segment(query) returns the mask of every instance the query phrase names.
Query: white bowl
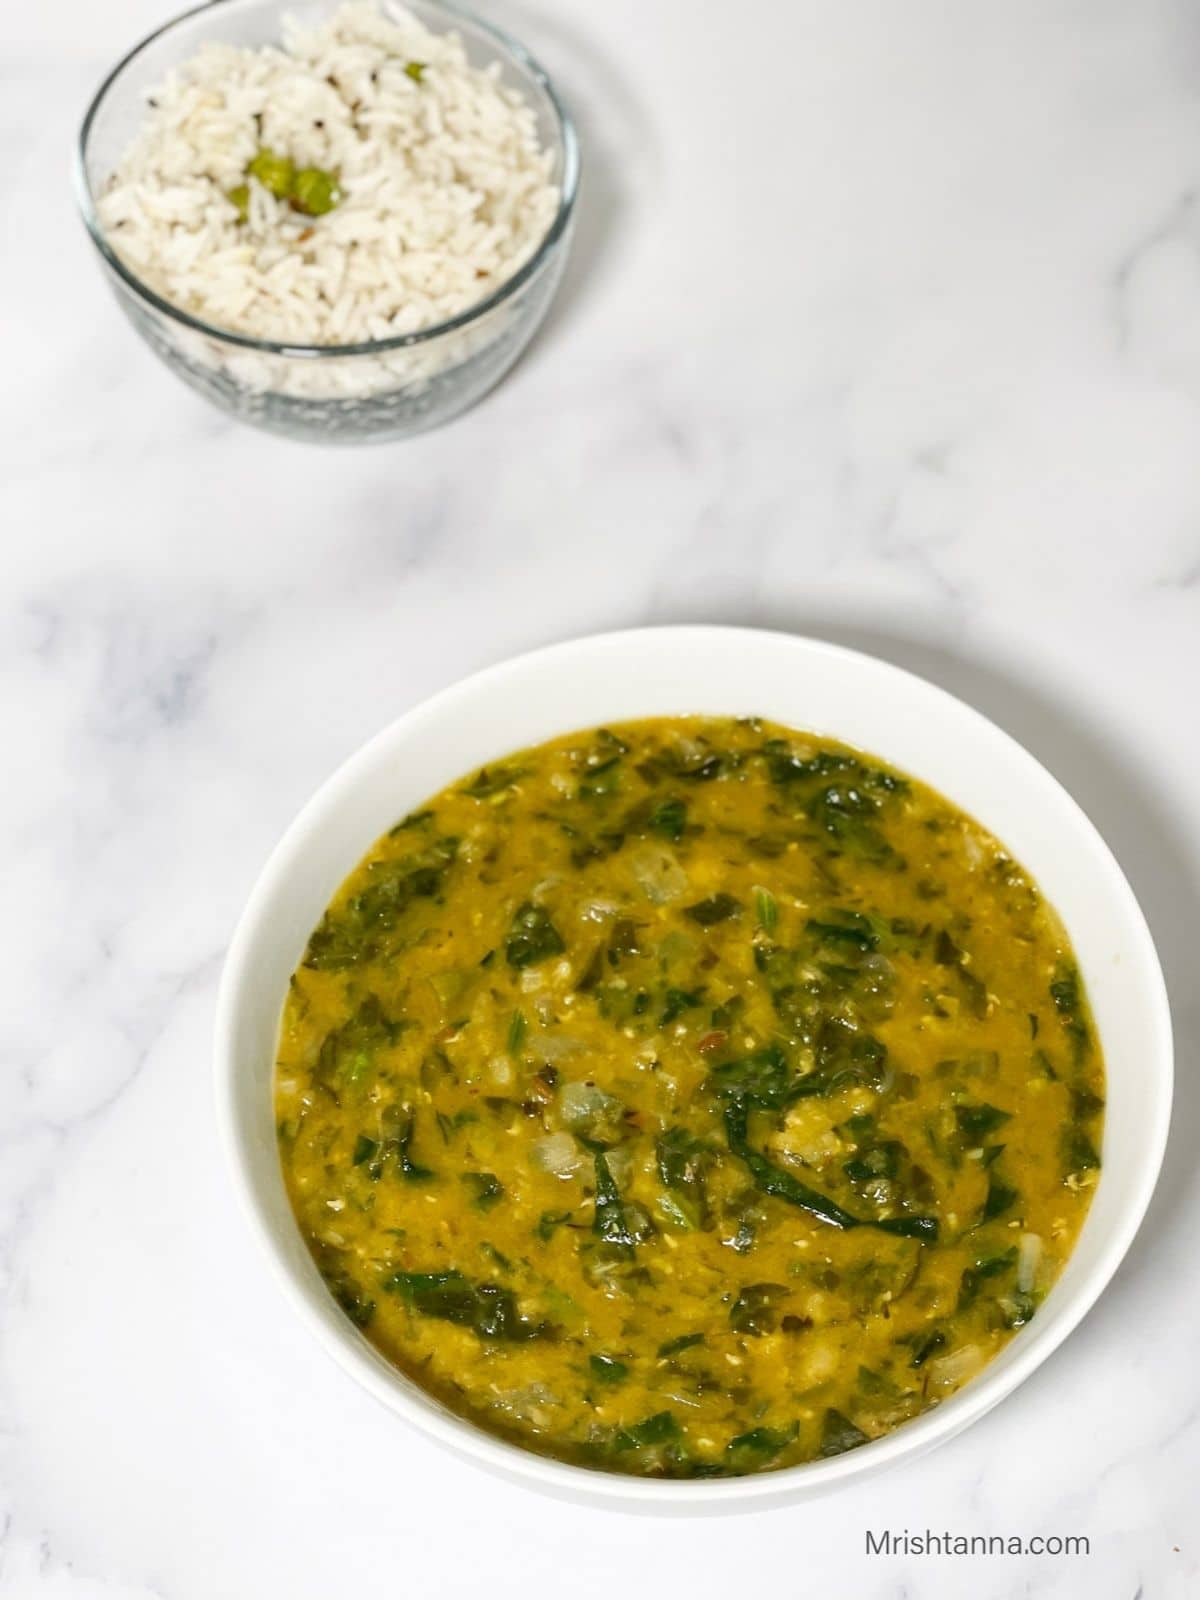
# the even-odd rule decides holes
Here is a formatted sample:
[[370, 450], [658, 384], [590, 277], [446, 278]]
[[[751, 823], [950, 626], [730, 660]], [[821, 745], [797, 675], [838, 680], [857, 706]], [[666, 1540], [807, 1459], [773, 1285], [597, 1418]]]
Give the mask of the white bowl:
[[[883, 662], [813, 639], [721, 627], [675, 627], [602, 635], [537, 651], [479, 673], [408, 712], [347, 761], [308, 803], [271, 856], [238, 927], [225, 965], [215, 1033], [219, 1111], [234, 1177], [254, 1230], [296, 1311], [346, 1371], [405, 1420], [482, 1463], [574, 1496], [666, 1506], [754, 1504], [795, 1498], [914, 1456], [957, 1433], [1011, 1392], [1068, 1336], [1107, 1285], [1135, 1235], [1157, 1178], [1168, 1129], [1172, 1082], [1172, 1043], [1166, 991], [1151, 937], [1134, 895], [1108, 848], [1077, 804], [1031, 755], [982, 716], [932, 685]], [[278, 1027], [289, 978], [332, 894], [379, 834], [458, 777], [515, 750], [573, 730], [627, 719], [681, 713], [760, 716], [847, 742], [928, 783], [991, 830], [1038, 882], [1066, 923], [1088, 991], [1106, 1059], [1108, 1089], [1101, 1178], [1076, 1250], [1036, 1317], [983, 1372], [949, 1400], [879, 1440], [836, 1458], [749, 1477], [692, 1481], [637, 1479], [564, 1464], [498, 1440], [450, 1412], [384, 1360], [336, 1307], [303, 1242], [287, 1201], [276, 1143], [271, 1087]]]

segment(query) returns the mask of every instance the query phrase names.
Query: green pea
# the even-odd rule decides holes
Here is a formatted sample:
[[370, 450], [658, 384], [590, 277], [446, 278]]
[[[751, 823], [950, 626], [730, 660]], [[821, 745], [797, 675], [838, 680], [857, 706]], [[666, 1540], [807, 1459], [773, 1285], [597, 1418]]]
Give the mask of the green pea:
[[277, 198], [287, 198], [291, 192], [295, 176], [294, 165], [289, 158], [277, 155], [270, 147], [264, 146], [259, 149], [247, 167], [247, 177], [255, 178], [265, 189]]
[[310, 216], [323, 215], [334, 209], [342, 196], [336, 174], [317, 168], [305, 168], [295, 173], [290, 192], [290, 202], [294, 209]]

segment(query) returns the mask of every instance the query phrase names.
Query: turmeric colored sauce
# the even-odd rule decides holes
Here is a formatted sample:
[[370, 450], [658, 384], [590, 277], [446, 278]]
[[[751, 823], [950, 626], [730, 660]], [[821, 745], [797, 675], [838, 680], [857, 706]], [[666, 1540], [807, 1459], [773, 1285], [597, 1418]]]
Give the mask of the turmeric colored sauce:
[[383, 1354], [468, 1419], [527, 1447], [609, 1471], [673, 1476], [742, 1474], [838, 1453], [886, 1433], [965, 1384], [1034, 1314], [1073, 1246], [1099, 1172], [1103, 1099], [1102, 1061], [1069, 945], [1056, 916], [998, 842], [935, 793], [850, 749], [757, 721], [674, 717], [574, 735], [519, 753], [443, 792], [381, 839], [337, 894], [294, 975], [283, 1018], [276, 1085], [280, 1154], [297, 1221], [336, 1300]]

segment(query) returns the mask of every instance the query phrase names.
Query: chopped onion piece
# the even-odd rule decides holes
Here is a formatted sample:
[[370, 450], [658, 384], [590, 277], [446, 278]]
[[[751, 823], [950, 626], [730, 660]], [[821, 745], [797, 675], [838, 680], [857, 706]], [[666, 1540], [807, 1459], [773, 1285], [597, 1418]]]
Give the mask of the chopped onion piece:
[[585, 1041], [575, 1036], [559, 1033], [549, 1033], [537, 1039], [535, 1053], [544, 1062], [556, 1063], [581, 1053], [587, 1048]]
[[616, 1144], [625, 1132], [625, 1107], [623, 1102], [592, 1083], [568, 1082], [561, 1086], [558, 1097], [560, 1114], [567, 1127], [573, 1134], [602, 1145]]
[[1037, 1234], [1026, 1233], [1021, 1236], [1019, 1247], [1017, 1273], [1017, 1290], [1022, 1293], [1028, 1293], [1034, 1288], [1043, 1252], [1043, 1241]]
[[980, 839], [976, 835], [975, 829], [964, 819], [961, 829], [961, 838], [963, 853], [969, 867], [973, 870], [981, 866], [985, 858], [985, 849]]
[[560, 1132], [535, 1140], [530, 1149], [530, 1157], [533, 1165], [542, 1171], [563, 1178], [571, 1177], [582, 1165], [582, 1153], [570, 1133]]
[[580, 911], [580, 919], [584, 921], [603, 922], [617, 914], [620, 908], [616, 902], [611, 900], [594, 900], [584, 904]]
[[662, 904], [678, 898], [688, 890], [689, 880], [673, 853], [662, 845], [647, 844], [636, 851], [629, 860], [634, 877], [649, 900], [656, 904]]
[[610, 1175], [619, 1187], [624, 1187], [630, 1179], [633, 1161], [633, 1152], [627, 1145], [610, 1149], [605, 1152]]
[[950, 1391], [957, 1389], [975, 1374], [984, 1364], [987, 1358], [985, 1352], [977, 1345], [969, 1344], [951, 1352], [945, 1356], [930, 1362], [928, 1368], [928, 1379], [932, 1388]]

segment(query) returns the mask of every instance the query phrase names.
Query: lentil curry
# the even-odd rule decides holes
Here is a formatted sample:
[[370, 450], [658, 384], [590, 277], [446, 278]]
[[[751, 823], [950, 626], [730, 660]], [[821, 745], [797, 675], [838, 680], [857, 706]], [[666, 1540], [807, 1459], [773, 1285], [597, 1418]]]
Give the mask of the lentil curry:
[[735, 1475], [833, 1455], [885, 1434], [965, 1384], [1036, 1311], [1076, 1240], [1100, 1166], [1103, 1067], [1071, 951], [1057, 917], [999, 843], [934, 792], [853, 750], [757, 721], [671, 718], [576, 734], [515, 755], [444, 791], [380, 840], [335, 896], [290, 984], [279, 1048], [276, 1109], [284, 1173], [299, 1225], [335, 1298], [381, 1353], [462, 1415], [509, 1440], [577, 1463], [629, 1473], [676, 1476]]

